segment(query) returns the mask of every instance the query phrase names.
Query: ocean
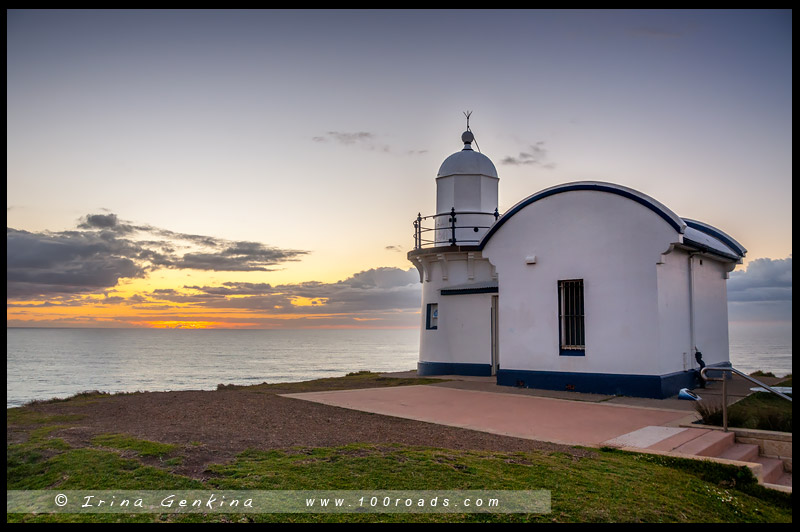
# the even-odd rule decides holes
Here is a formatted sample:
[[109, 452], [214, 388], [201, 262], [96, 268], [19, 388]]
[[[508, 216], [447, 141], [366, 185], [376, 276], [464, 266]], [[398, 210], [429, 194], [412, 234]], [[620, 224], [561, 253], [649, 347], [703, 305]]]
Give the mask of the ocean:
[[[29, 401], [66, 397], [85, 391], [124, 392], [178, 390], [213, 390], [220, 384], [250, 385], [265, 382], [294, 382], [319, 378], [340, 376], [360, 370], [379, 372], [415, 370], [418, 357], [419, 331], [415, 329], [377, 330], [373, 329], [235, 330], [129, 329], [63, 329], [7, 328], [7, 407], [19, 406]], [[760, 369], [781, 376], [791, 373], [792, 336], [790, 322], [779, 324], [730, 323], [730, 353], [733, 366], [748, 373]]]

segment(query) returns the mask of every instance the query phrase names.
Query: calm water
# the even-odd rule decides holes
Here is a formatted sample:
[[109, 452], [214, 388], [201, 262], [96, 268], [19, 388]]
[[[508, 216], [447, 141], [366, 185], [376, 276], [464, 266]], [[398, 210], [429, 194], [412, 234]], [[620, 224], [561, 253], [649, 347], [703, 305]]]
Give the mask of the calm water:
[[757, 370], [772, 372], [777, 376], [783, 376], [792, 373], [792, 322], [760, 323], [730, 322], [729, 329], [730, 358], [733, 366], [747, 374]]
[[344, 375], [358, 370], [385, 371], [403, 371], [415, 369], [418, 358], [419, 330], [256, 330], [54, 329], [7, 329], [7, 406], [16, 406], [32, 400], [68, 396], [87, 390], [118, 392], [202, 389], [216, 389], [218, 384], [247, 384], [289, 382]]
[[[273, 330], [265, 331], [231, 330], [21, 329], [7, 329], [7, 406], [18, 406], [32, 400], [65, 397], [87, 390], [117, 392], [201, 389], [215, 389], [218, 384], [255, 384], [263, 382], [289, 382], [344, 375], [358, 370], [385, 371], [402, 371], [414, 369], [418, 358], [419, 330]], [[733, 365], [746, 372], [762, 369], [781, 376], [790, 373], [792, 346], [791, 323], [775, 324], [750, 324], [730, 323], [730, 351]]]

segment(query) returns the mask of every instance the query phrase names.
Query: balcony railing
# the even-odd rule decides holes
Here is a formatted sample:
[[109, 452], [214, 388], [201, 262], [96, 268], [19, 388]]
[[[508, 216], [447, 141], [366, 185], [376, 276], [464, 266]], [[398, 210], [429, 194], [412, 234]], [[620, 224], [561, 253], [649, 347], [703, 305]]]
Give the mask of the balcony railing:
[[[497, 209], [492, 213], [472, 211], [456, 211], [453, 207], [450, 212], [431, 215], [423, 217], [419, 214], [413, 223], [415, 244], [414, 249], [443, 246], [460, 245], [458, 246], [478, 245], [483, 236], [499, 217], [499, 213]], [[458, 222], [461, 216], [461, 223]]]

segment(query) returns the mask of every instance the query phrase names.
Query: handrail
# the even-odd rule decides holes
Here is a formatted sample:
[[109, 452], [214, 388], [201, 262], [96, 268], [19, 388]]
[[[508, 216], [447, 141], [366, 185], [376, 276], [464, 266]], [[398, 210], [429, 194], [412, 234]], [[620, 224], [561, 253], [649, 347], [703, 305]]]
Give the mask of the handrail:
[[723, 431], [728, 432], [727, 407], [727, 380], [724, 376], [720, 378], [706, 376], [706, 371], [718, 371], [734, 373], [760, 386], [770, 392], [782, 398], [792, 402], [792, 398], [756, 379], [732, 367], [710, 367], [706, 366], [701, 369], [700, 374], [705, 381], [722, 381], [722, 403], [723, 425]]
[[[414, 249], [419, 249], [431, 245], [436, 246], [440, 244], [457, 245], [477, 245], [481, 239], [473, 239], [457, 238], [456, 230], [472, 229], [476, 232], [482, 229], [488, 229], [492, 226], [478, 225], [473, 223], [465, 225], [457, 225], [457, 215], [469, 215], [469, 216], [480, 215], [494, 218], [493, 222], [496, 222], [499, 217], [499, 213], [497, 209], [492, 213], [475, 211], [456, 211], [453, 207], [450, 211], [422, 217], [420, 213], [413, 222], [414, 230], [414, 238], [415, 242]], [[435, 235], [433, 240], [423, 238], [423, 234], [433, 231], [437, 235], [448, 236], [448, 240], [437, 240]], [[423, 220], [433, 220], [437, 222], [437, 226], [433, 227], [422, 227]], [[447, 225], [442, 224], [438, 226], [438, 218], [447, 217]]]

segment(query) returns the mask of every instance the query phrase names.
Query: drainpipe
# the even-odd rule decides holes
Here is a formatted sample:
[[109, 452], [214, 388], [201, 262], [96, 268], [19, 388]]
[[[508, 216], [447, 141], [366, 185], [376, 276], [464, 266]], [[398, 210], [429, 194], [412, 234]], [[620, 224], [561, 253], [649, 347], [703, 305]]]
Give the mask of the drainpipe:
[[696, 351], [695, 334], [695, 323], [694, 314], [695, 310], [694, 297], [694, 279], [693, 258], [696, 253], [689, 253], [688, 260], [688, 265], [689, 305], [689, 322], [690, 344], [690, 363], [693, 369], [694, 365], [693, 359]]

